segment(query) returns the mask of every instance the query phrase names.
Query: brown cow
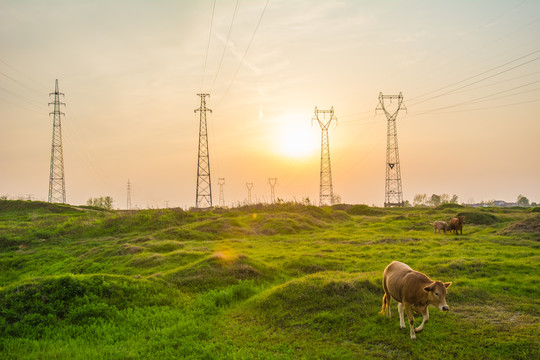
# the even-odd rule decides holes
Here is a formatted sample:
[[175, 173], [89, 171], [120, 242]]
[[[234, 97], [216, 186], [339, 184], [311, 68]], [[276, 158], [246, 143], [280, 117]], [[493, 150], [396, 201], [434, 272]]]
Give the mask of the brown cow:
[[455, 231], [456, 236], [458, 234], [458, 230], [460, 230], [461, 235], [463, 231], [463, 225], [465, 222], [465, 217], [463, 216], [458, 216], [455, 218], [450, 219], [448, 229], [449, 232]]
[[[415, 271], [407, 265], [397, 261], [393, 261], [384, 269], [382, 285], [385, 293], [383, 297], [381, 314], [391, 317], [390, 304], [393, 297], [398, 303], [398, 310], [400, 318], [400, 327], [405, 328], [403, 308], [406, 311], [410, 326], [410, 333], [411, 339], [416, 339], [416, 332], [422, 331], [429, 318], [428, 304], [438, 307], [442, 311], [448, 311], [449, 308], [446, 302], [446, 290], [451, 284], [451, 282], [443, 283], [440, 281], [434, 281], [424, 274], [419, 272]], [[414, 329], [414, 317], [412, 311], [423, 314], [423, 320], [420, 326]]]
[[434, 226], [433, 227], [435, 235], [436, 234], [438, 230], [439, 234], [443, 229], [445, 235], [448, 228], [448, 224], [444, 221], [436, 221], [430, 225]]

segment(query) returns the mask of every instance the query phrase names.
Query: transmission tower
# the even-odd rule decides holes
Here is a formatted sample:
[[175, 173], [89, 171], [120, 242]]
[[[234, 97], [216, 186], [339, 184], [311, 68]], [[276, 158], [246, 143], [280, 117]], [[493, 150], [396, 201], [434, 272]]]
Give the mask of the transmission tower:
[[271, 194], [270, 199], [271, 197], [271, 202], [272, 204], [276, 202], [275, 195], [275, 186], [277, 183], [277, 178], [268, 178], [268, 182], [270, 186], [271, 190]]
[[[384, 207], [403, 207], [404, 205], [402, 191], [402, 185], [400, 167], [396, 123], [396, 118], [400, 109], [407, 109], [403, 104], [403, 97], [401, 91], [398, 95], [387, 95], [379, 94], [379, 104], [375, 111], [380, 110], [384, 111], [388, 121], [387, 132], [386, 168], [385, 197]], [[392, 107], [392, 111], [388, 111], [385, 105], [385, 100], [393, 101], [391, 100], [397, 100], [397, 105]]]
[[319, 206], [322, 206], [326, 204], [332, 205], [334, 202], [331, 169], [328, 129], [333, 119], [337, 124], [337, 119], [334, 115], [334, 110], [332, 106], [330, 110], [319, 110], [315, 106], [315, 114], [312, 120], [312, 125], [314, 120], [317, 120], [322, 130], [321, 139], [321, 152], [320, 175], [320, 191]]
[[132, 206], [131, 201], [131, 184], [129, 179], [128, 178], [127, 187], [127, 204], [126, 206], [127, 210], [130, 210]]
[[246, 183], [246, 185], [248, 192], [248, 196], [247, 201], [248, 205], [251, 205], [252, 203], [252, 193], [251, 191], [253, 187], [253, 183], [252, 182], [250, 183]]
[[219, 204], [222, 208], [223, 207], [225, 206], [224, 193], [224, 189], [225, 179], [223, 178], [218, 178], [218, 183], [220, 187], [219, 200]]
[[201, 99], [201, 103], [200, 108], [194, 110], [195, 112], [199, 111], [200, 115], [199, 136], [198, 159], [196, 198], [196, 208], [207, 208], [212, 207], [212, 196], [211, 187], [210, 168], [208, 144], [208, 139], [206, 115], [207, 111], [212, 112], [212, 110], [206, 108], [206, 97], [211, 95], [209, 94], [197, 94]]
[[59, 92], [58, 79], [55, 80], [55, 92], [49, 94], [49, 96], [54, 95], [54, 101], [48, 104], [54, 104], [54, 110], [48, 115], [53, 115], [53, 124], [52, 143], [50, 167], [48, 202], [53, 203], [66, 203], [65, 181], [64, 172], [62, 138], [61, 125], [61, 116], [66, 114], [60, 111], [60, 107], [65, 105], [65, 103], [60, 102], [60, 95], [64, 96], [64, 94]]

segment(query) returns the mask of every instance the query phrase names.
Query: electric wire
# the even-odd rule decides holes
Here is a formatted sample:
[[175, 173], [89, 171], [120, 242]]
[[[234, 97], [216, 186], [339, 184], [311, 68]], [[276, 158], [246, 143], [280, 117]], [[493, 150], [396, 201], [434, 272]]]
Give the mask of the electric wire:
[[3, 72], [0, 72], [1, 75], [25, 88], [30, 91], [40, 94], [42, 93], [42, 90], [39, 90], [34, 87], [29, 86], [10, 76]]
[[28, 111], [36, 113], [42, 115], [43, 113], [43, 112], [26, 107], [12, 102], [8, 100], [2, 99], [0, 99], [0, 101], [2, 101], [8, 103], [12, 105]]
[[410, 106], [418, 105], [419, 104], [439, 97], [453, 93], [457, 91], [473, 85], [486, 80], [502, 74], [520, 67], [537, 60], [540, 59], [540, 57], [536, 58], [508, 69], [506, 69], [497, 73], [493, 74], [489, 76], [473, 82], [469, 84], [464, 85], [455, 89], [436, 95], [433, 96], [420, 101], [418, 101], [415, 103], [410, 104]]
[[220, 71], [224, 57], [227, 48], [229, 43], [231, 33], [237, 12], [239, 4], [239, 0], [237, 0], [236, 3], [232, 19], [229, 28], [226, 41], [222, 52], [217, 71], [210, 89], [210, 93], [211, 93], [214, 87]]
[[39, 102], [28, 97], [21, 95], [10, 90], [4, 88], [0, 86], [0, 90], [1, 90], [20, 100], [25, 102], [36, 107], [37, 108], [41, 109], [46, 105], [42, 102]]
[[33, 79], [19, 70], [15, 68], [2, 59], [0, 59], [0, 63], [1, 62], [5, 65], [13, 70], [23, 76], [27, 79], [31, 81], [36, 84], [45, 89], [48, 89], [48, 87]]
[[207, 45], [203, 70], [203, 72], [201, 82], [201, 91], [200, 91], [202, 94], [203, 88], [205, 75], [206, 71], [208, 56], [211, 38], [213, 24], [214, 18], [214, 14], [215, 10], [216, 0], [214, 0], [213, 3], [211, 19]]
[[[509, 89], [504, 90], [488, 95], [473, 99], [459, 103], [433, 109], [418, 113], [419, 114], [424, 114], [455, 107], [472, 104], [475, 104], [479, 102], [491, 101], [496, 100], [501, 98], [494, 98], [493, 96], [498, 95], [515, 90], [538, 83], [540, 82], [540, 80], [525, 84]], [[506, 98], [507, 96], [520, 95], [519, 94], [506, 95], [502, 98]], [[539, 89], [528, 90], [527, 92], [535, 91]]]
[[[506, 62], [502, 64], [472, 76], [468, 77], [464, 79], [431, 91], [421, 95], [414, 97], [410, 98], [409, 101], [417, 99], [422, 98], [432, 93], [440, 91], [465, 82], [486, 74], [493, 71], [523, 59], [540, 52], [540, 49]], [[538, 60], [540, 57], [534, 59], [513, 67], [500, 72], [494, 75], [482, 79], [485, 80], [514, 69], [525, 65], [531, 62]], [[410, 105], [417, 104], [421, 102], [428, 101], [426, 100], [417, 101], [417, 102]], [[466, 86], [472, 85], [480, 81], [477, 81]], [[439, 96], [434, 96], [427, 99], [435, 98]], [[460, 89], [464, 87], [458, 88]]]
[[244, 62], [246, 56], [252, 44], [254, 37], [258, 30], [269, 3], [270, 1], [271, 0], [267, 0], [265, 5], [260, 16], [247, 47], [237, 68], [231, 81], [227, 87], [223, 95], [219, 101], [218, 104], [220, 104], [227, 94], [232, 85], [236, 78], [240, 69]]

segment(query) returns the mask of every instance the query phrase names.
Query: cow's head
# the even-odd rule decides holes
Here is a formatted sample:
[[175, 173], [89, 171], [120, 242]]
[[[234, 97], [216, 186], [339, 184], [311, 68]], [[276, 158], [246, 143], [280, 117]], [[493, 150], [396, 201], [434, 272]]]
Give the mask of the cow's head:
[[442, 311], [448, 311], [449, 308], [446, 302], [446, 296], [447, 292], [446, 290], [451, 284], [451, 282], [443, 283], [440, 281], [436, 281], [429, 285], [423, 289], [428, 293], [428, 304], [438, 307]]
[[465, 216], [458, 216], [459, 223], [461, 224], [465, 224]]

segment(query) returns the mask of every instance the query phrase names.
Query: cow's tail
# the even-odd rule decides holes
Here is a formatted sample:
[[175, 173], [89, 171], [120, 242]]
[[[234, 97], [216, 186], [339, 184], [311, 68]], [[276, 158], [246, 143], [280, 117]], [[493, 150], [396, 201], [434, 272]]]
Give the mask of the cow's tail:
[[386, 291], [384, 295], [383, 294], [382, 304], [382, 308], [380, 312], [380, 314], [385, 315], [387, 311], [388, 305], [388, 301]]

